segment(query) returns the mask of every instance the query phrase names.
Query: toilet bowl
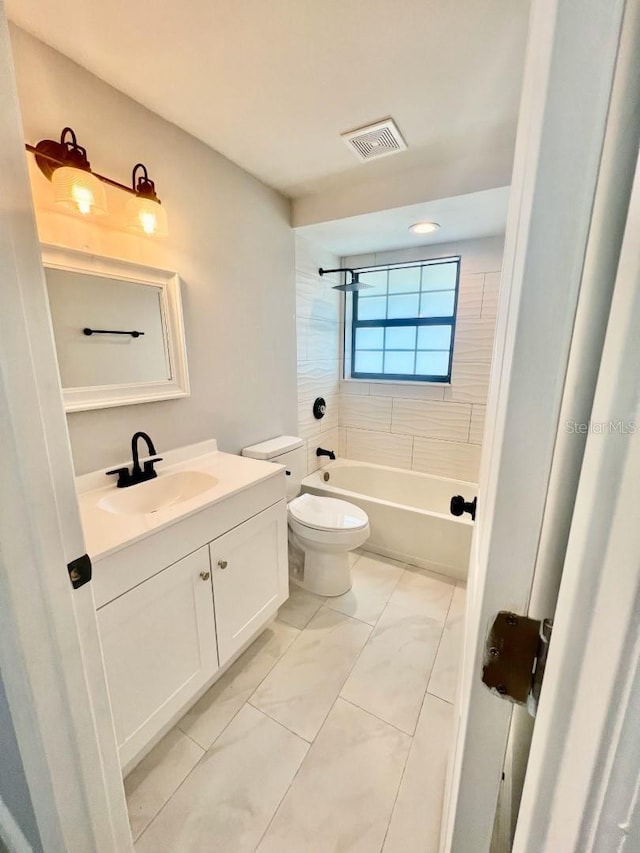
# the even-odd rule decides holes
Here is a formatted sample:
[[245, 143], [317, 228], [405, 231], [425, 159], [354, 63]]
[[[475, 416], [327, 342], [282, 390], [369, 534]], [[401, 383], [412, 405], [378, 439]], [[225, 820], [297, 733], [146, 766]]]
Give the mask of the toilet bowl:
[[281, 436], [244, 449], [241, 454], [248, 457], [271, 461], [285, 466], [287, 477], [288, 522], [290, 543], [303, 553], [303, 564], [301, 572], [291, 575], [291, 580], [306, 590], [324, 596], [338, 596], [348, 591], [352, 584], [348, 553], [363, 545], [369, 537], [370, 529], [367, 514], [360, 508], [346, 501], [309, 494], [300, 494], [302, 478], [305, 474], [306, 453], [302, 440], [296, 437]]

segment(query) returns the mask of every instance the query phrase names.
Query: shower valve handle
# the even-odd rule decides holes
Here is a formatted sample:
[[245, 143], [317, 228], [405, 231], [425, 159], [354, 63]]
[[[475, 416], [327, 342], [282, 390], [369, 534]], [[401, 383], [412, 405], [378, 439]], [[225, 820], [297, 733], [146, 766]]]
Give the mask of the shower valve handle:
[[466, 512], [470, 514], [472, 520], [475, 520], [477, 505], [477, 497], [474, 497], [473, 501], [467, 502], [462, 495], [456, 495], [451, 498], [450, 509], [451, 514], [455, 516], [461, 516]]

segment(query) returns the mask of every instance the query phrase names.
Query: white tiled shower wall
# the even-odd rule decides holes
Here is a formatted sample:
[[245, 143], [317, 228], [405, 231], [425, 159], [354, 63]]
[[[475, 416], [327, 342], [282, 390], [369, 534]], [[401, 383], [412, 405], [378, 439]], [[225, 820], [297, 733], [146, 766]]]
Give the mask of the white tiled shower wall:
[[[319, 267], [334, 268], [341, 266], [339, 258], [313, 245], [303, 238], [296, 237], [296, 305], [298, 388], [298, 412], [299, 434], [306, 442], [309, 473], [317, 469], [321, 461], [314, 455], [318, 446], [338, 452], [340, 354], [342, 294], [332, 289], [332, 284], [338, 283], [338, 276], [319, 277]], [[316, 420], [312, 412], [313, 402], [319, 395], [327, 401], [327, 412], [323, 420]]]
[[[495, 325], [496, 308], [503, 249], [503, 237], [492, 237], [339, 259], [298, 236], [296, 240], [296, 313], [297, 317], [299, 434], [307, 444], [308, 473], [320, 466], [315, 452], [318, 445], [337, 452], [339, 456], [474, 481], [477, 480]], [[448, 256], [461, 255], [461, 277], [451, 385], [376, 382], [342, 379], [343, 310], [341, 293], [331, 290], [331, 279], [318, 276], [318, 267], [363, 266]], [[312, 405], [318, 395], [327, 401], [327, 415], [320, 422], [313, 418]]]
[[451, 384], [446, 386], [434, 384], [373, 382], [346, 380], [340, 382], [339, 454], [350, 459], [372, 462], [473, 481], [477, 481], [495, 326], [496, 309], [504, 242], [503, 237], [486, 238], [343, 258], [344, 266], [358, 267], [457, 255], [461, 256], [461, 274]]

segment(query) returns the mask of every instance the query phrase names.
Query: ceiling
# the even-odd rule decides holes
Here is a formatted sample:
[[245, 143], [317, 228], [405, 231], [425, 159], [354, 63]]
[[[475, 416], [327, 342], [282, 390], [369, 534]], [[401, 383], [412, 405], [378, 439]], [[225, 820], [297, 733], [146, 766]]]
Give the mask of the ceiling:
[[[341, 257], [410, 247], [453, 242], [474, 238], [505, 234], [510, 186], [489, 190], [337, 220], [296, 228], [297, 233], [330, 252]], [[408, 228], [419, 221], [434, 221], [441, 225], [439, 230], [427, 235], [413, 235]]]
[[[391, 183], [398, 172], [436, 163], [442, 171], [457, 163], [493, 156], [500, 145], [512, 157], [530, 0], [232, 0], [185, 0], [173, 4], [142, 0], [7, 0], [8, 15], [14, 22], [153, 111], [181, 127], [292, 199], [334, 190], [337, 184], [380, 180]], [[360, 165], [340, 138], [340, 133], [389, 116], [395, 119], [409, 147], [407, 152]]]

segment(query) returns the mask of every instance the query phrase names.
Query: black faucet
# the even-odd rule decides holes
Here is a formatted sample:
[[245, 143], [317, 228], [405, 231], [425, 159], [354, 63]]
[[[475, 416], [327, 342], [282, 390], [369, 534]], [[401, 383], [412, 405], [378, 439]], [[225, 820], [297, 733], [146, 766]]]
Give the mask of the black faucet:
[[[152, 441], [147, 433], [139, 431], [134, 434], [132, 438], [132, 457], [133, 463], [131, 473], [127, 467], [117, 468], [106, 472], [107, 475], [118, 475], [117, 487], [120, 488], [128, 487], [157, 477], [157, 473], [154, 468], [154, 463], [162, 461], [162, 457], [156, 457], [156, 451]], [[138, 450], [138, 439], [143, 438], [147, 445], [149, 455], [154, 457], [145, 461], [143, 467], [140, 466]]]
[[324, 456], [328, 456], [330, 460], [335, 460], [336, 456], [334, 451], [328, 450], [318, 447], [316, 450], [316, 456], [319, 457]]

